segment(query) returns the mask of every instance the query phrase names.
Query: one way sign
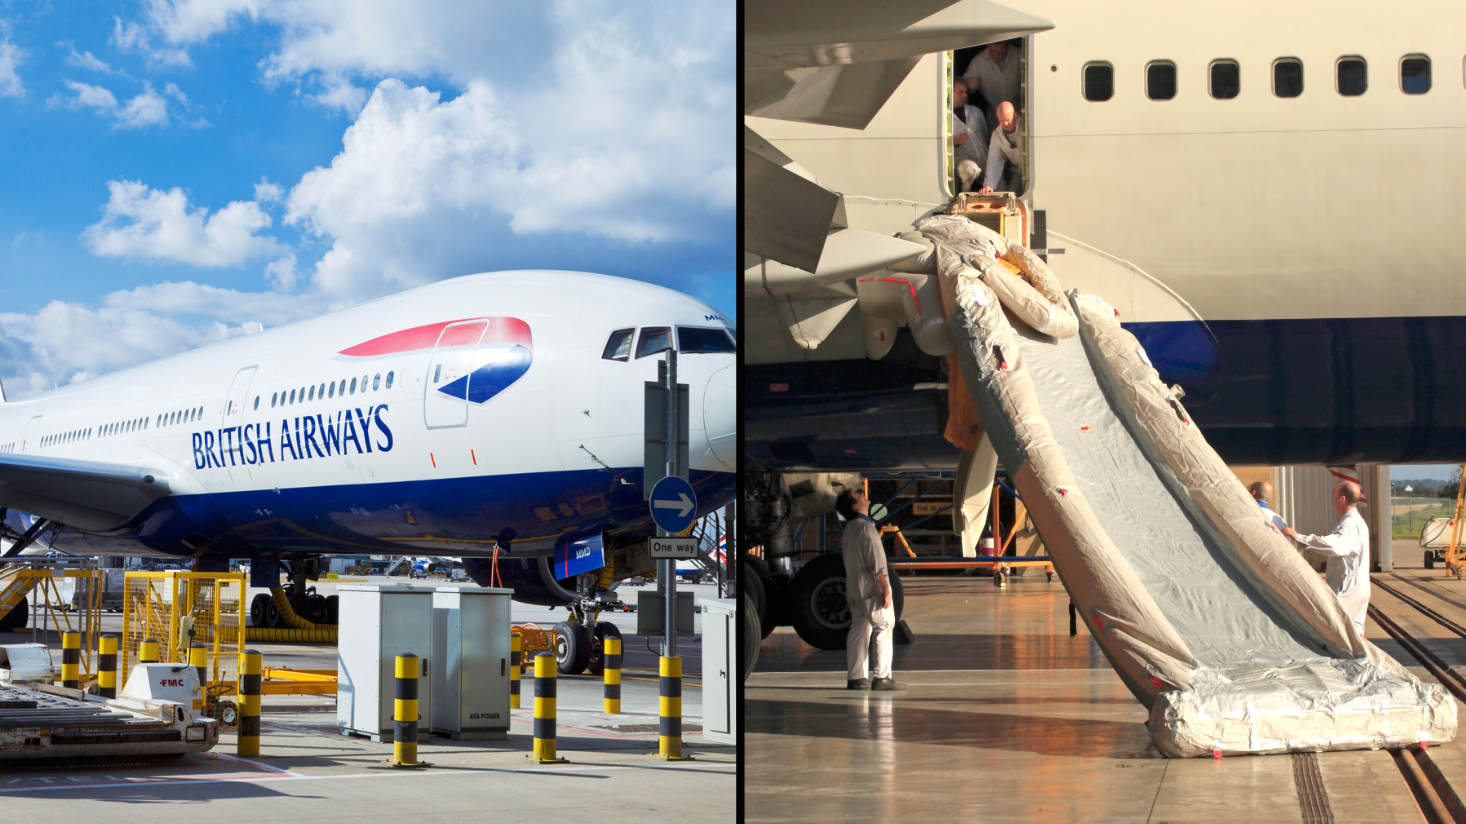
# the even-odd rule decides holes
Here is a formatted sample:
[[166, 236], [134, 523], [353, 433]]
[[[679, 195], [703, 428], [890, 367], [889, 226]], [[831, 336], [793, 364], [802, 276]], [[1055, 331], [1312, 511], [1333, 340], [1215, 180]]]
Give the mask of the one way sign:
[[649, 500], [650, 513], [658, 527], [674, 535], [688, 528], [696, 516], [696, 495], [690, 484], [682, 478], [675, 476], [666, 476], [655, 484]]

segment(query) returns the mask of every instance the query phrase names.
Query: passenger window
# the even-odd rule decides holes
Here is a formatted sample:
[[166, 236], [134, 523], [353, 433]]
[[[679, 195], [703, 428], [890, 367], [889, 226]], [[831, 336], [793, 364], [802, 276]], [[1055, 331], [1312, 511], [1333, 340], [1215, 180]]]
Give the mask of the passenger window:
[[307, 400], [315, 400], [316, 388], [313, 386], [309, 388], [309, 392]]
[[1365, 60], [1357, 55], [1339, 58], [1336, 69], [1338, 93], [1343, 96], [1361, 96], [1367, 91], [1367, 65]]
[[260, 396], [256, 396], [253, 406], [254, 411], [259, 409]]
[[728, 332], [722, 328], [702, 328], [677, 326], [678, 351], [684, 353], [699, 353], [734, 352], [736, 347]]
[[272, 393], [271, 408], [275, 408], [278, 395], [278, 393]]
[[363, 393], [367, 391], [368, 379], [368, 375], [363, 375], [361, 379], [360, 389]]
[[1240, 91], [1240, 65], [1234, 60], [1226, 59], [1214, 61], [1210, 68], [1210, 95], [1216, 99], [1232, 99], [1237, 97]]
[[670, 329], [666, 327], [653, 327], [649, 328], [643, 328], [636, 349], [636, 358], [641, 358], [667, 350], [671, 347], [670, 338]]
[[[377, 373], [374, 377], [372, 387], [373, 391], [379, 390], [381, 377], [380, 373]], [[441, 370], [441, 363], [438, 368]]]
[[634, 333], [634, 329], [623, 329], [612, 332], [603, 350], [603, 359], [625, 362], [629, 360]]
[[1401, 62], [1401, 90], [1408, 95], [1418, 95], [1427, 93], [1431, 87], [1431, 66], [1429, 57], [1419, 54], [1405, 56]]
[[1084, 66], [1083, 71], [1083, 95], [1086, 100], [1094, 102], [1108, 101], [1113, 96], [1113, 67], [1107, 63], [1091, 63]]
[[440, 381], [441, 373], [441, 364], [437, 364], [435, 368], [433, 379], [433, 383], [436, 384]]
[[336, 386], [334, 380], [329, 386], [327, 397], [330, 398], [334, 398]]
[[1174, 63], [1169, 61], [1157, 61], [1149, 64], [1146, 69], [1146, 94], [1149, 99], [1160, 101], [1173, 99], [1176, 94], [1176, 67]]
[[293, 405], [295, 398], [296, 390], [291, 390], [289, 401], [289, 403]]
[[326, 384], [324, 383], [319, 386], [318, 397], [321, 399], [325, 399], [326, 395]]
[[1300, 96], [1303, 90], [1303, 66], [1300, 60], [1293, 58], [1280, 58], [1273, 64], [1273, 89], [1276, 96], [1284, 98], [1292, 98]]
[[390, 389], [392, 386], [395, 374], [395, 371], [389, 371], [386, 379], [385, 386], [386, 389]]
[[357, 379], [352, 377], [349, 389], [350, 394], [354, 395], [356, 391], [357, 383]]

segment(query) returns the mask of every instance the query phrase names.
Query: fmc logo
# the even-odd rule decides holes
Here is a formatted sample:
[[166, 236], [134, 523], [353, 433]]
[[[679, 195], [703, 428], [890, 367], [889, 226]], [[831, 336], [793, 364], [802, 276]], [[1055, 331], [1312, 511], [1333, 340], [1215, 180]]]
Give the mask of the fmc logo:
[[353, 358], [369, 358], [420, 351], [437, 350], [439, 357], [459, 355], [471, 365], [471, 370], [438, 387], [437, 391], [449, 396], [477, 404], [485, 403], [509, 387], [529, 370], [533, 357], [533, 342], [529, 325], [518, 318], [500, 316], [446, 321], [406, 329], [380, 336], [340, 351], [338, 354]]

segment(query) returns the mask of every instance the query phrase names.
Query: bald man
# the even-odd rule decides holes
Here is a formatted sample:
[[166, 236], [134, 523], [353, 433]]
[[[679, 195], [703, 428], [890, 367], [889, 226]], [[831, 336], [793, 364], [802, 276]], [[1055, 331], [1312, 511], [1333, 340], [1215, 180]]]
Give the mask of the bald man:
[[1351, 481], [1342, 481], [1335, 487], [1332, 502], [1340, 519], [1333, 531], [1327, 535], [1301, 535], [1291, 528], [1282, 529], [1283, 534], [1307, 549], [1327, 556], [1326, 578], [1330, 588], [1335, 592], [1358, 632], [1363, 636], [1370, 591], [1369, 566], [1369, 536], [1367, 524], [1356, 509], [1362, 495], [1359, 485]]
[[1273, 485], [1267, 481], [1257, 481], [1249, 486], [1249, 492], [1258, 503], [1276, 529], [1280, 531], [1288, 528], [1286, 521], [1279, 514], [1272, 510], [1270, 503], [1274, 493]]
[[980, 192], [984, 194], [1000, 191], [1010, 191], [1021, 195], [1023, 191], [1023, 173], [1024, 161], [1019, 119], [1012, 103], [1005, 101], [997, 105], [997, 125], [990, 136], [984, 185]]

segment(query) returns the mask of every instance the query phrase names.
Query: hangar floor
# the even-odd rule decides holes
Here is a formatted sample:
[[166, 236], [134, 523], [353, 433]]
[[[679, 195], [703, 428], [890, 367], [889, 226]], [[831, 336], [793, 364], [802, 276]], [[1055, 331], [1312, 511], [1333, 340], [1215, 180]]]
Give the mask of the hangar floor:
[[[804, 644], [788, 626], [777, 629], [764, 643], [757, 670], [745, 686], [746, 813], [748, 822], [950, 820], [1048, 822], [1417, 822], [1424, 819], [1401, 758], [1384, 751], [1174, 760], [1163, 758], [1150, 745], [1144, 708], [1126, 690], [1080, 623], [1078, 636], [1069, 636], [1068, 599], [1062, 585], [1031, 574], [997, 590], [986, 577], [906, 578], [906, 620], [917, 638], [915, 645], [895, 647], [895, 675], [908, 689], [894, 694], [844, 691], [844, 652], [822, 652]], [[1466, 640], [1377, 586], [1372, 602], [1449, 665], [1466, 664]], [[1466, 583], [1417, 567], [1374, 578], [1466, 624]], [[1446, 785], [1454, 781], [1466, 791], [1466, 745], [1455, 741], [1427, 751]], [[1371, 619], [1366, 635], [1425, 681], [1433, 677]], [[1460, 801], [1448, 786], [1438, 794], [1447, 808]]]

